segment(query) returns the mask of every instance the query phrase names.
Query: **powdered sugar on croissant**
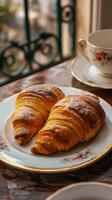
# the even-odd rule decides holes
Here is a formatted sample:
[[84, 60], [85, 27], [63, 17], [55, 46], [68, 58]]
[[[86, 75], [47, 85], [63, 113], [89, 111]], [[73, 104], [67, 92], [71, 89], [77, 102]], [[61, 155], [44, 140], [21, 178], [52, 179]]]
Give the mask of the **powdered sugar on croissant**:
[[101, 107], [99, 99], [97, 96], [90, 94], [86, 94], [84, 95], [76, 95], [68, 96], [64, 98], [55, 104], [52, 108], [47, 121], [43, 128], [40, 130], [36, 138], [36, 141], [32, 149], [32, 152], [35, 153], [49, 155], [59, 151], [66, 151], [70, 149], [77, 144], [89, 140], [95, 136], [104, 123], [105, 118], [105, 114], [102, 107]]
[[50, 110], [55, 103], [59, 100], [63, 98], [64, 96], [63, 92], [59, 89], [50, 84], [43, 84], [39, 85], [34, 85], [23, 90], [17, 97], [16, 102], [16, 108], [14, 113], [12, 122], [14, 129], [14, 134], [15, 138], [19, 144], [24, 144], [28, 142], [32, 138], [34, 134], [36, 134], [43, 125], [47, 119], [49, 114]]

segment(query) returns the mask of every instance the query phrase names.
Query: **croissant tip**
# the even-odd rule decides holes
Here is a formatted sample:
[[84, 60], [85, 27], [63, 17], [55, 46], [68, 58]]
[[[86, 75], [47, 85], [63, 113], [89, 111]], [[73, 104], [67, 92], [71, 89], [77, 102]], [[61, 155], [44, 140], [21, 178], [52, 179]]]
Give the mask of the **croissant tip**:
[[37, 152], [35, 147], [32, 147], [31, 150], [32, 153], [36, 154]]
[[23, 145], [25, 144], [24, 141], [21, 140], [21, 138], [16, 139], [17, 138], [15, 138], [17, 142], [18, 144]]

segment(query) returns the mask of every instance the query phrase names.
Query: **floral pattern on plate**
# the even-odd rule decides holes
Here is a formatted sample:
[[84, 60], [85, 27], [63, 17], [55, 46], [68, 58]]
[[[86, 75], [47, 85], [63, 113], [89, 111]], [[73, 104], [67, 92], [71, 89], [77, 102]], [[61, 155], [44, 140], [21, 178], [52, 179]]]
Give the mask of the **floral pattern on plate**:
[[63, 160], [60, 160], [65, 163], [69, 162], [72, 163], [77, 160], [81, 160], [82, 161], [89, 158], [91, 155], [93, 160], [94, 155], [95, 156], [96, 156], [92, 151], [91, 149], [87, 149], [87, 150], [80, 152], [76, 153], [69, 157], [65, 157], [61, 159]]
[[7, 148], [7, 144], [6, 143], [4, 140], [4, 139], [0, 134], [0, 150], [3, 150]]

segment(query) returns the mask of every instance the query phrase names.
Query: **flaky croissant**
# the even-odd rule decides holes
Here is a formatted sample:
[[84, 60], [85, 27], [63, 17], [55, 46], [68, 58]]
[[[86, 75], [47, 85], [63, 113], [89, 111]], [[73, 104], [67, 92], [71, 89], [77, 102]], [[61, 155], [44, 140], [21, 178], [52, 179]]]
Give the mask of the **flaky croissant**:
[[12, 122], [14, 129], [15, 138], [19, 144], [24, 144], [28, 142], [32, 137], [33, 135], [37, 133], [47, 119], [49, 114], [50, 110], [55, 103], [59, 100], [63, 98], [64, 96], [63, 92], [59, 89], [55, 87], [50, 84], [43, 84], [39, 85], [34, 85], [24, 90], [17, 96], [16, 103], [16, 108], [14, 113], [13, 116]]
[[77, 144], [82, 142], [87, 141], [95, 136], [103, 124], [105, 119], [105, 114], [100, 104], [98, 96], [86, 94], [84, 95], [78, 95], [68, 96], [64, 98], [55, 104], [51, 110], [50, 114], [47, 121], [45, 125], [39, 132], [36, 138], [36, 141], [32, 149], [32, 152], [35, 153], [49, 155], [59, 151], [66, 151], [68, 150]]

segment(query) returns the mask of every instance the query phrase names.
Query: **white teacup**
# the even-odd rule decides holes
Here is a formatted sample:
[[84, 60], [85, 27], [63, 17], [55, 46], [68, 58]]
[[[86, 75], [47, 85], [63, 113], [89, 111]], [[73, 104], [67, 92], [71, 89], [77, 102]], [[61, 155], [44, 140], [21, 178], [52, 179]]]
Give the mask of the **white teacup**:
[[95, 65], [96, 68], [98, 68], [99, 73], [104, 76], [107, 77], [112, 77], [112, 29], [106, 29], [104, 30], [100, 30], [92, 33], [88, 36], [87, 40], [80, 39], [78, 42], [78, 46], [80, 51], [82, 55], [94, 65]]

